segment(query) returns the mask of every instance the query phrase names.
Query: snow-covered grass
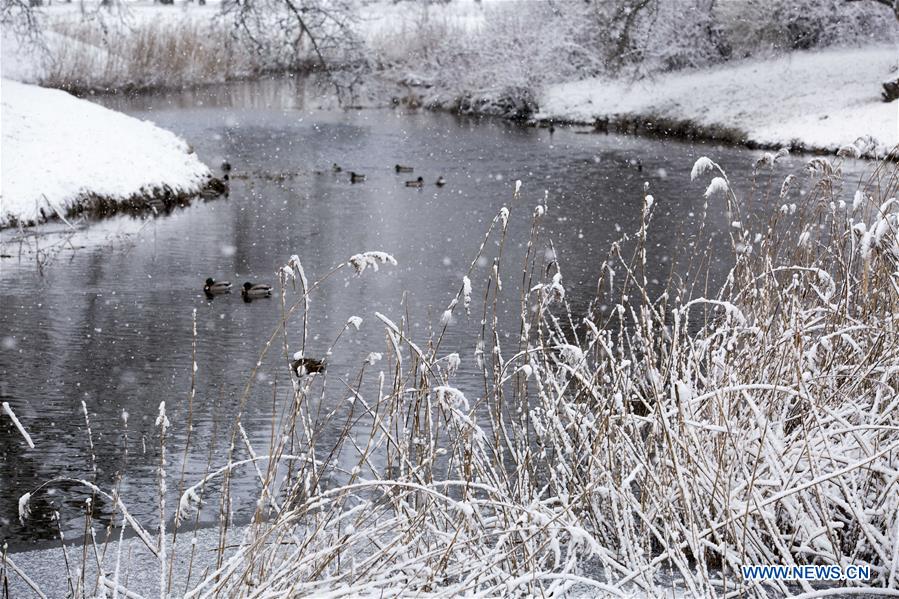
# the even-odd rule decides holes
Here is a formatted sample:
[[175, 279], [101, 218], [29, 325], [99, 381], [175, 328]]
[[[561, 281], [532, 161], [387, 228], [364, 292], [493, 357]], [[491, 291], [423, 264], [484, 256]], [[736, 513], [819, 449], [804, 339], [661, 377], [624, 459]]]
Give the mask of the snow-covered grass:
[[196, 156], [185, 141], [147, 121], [142, 121], [74, 97], [63, 91], [45, 89], [3, 79], [0, 89], [2, 108], [2, 199], [0, 203], [0, 227], [38, 222], [53, 217], [65, 217], [84, 208], [101, 207], [112, 209], [117, 205], [138, 206], [153, 199], [169, 201], [200, 192], [210, 179], [210, 171]]
[[863, 137], [870, 137], [869, 154], [883, 156], [899, 142], [899, 102], [882, 102], [880, 83], [895, 66], [899, 56], [894, 46], [859, 49], [833, 49], [794, 53], [774, 59], [744, 61], [701, 70], [676, 72], [637, 82], [603, 79], [592, 79], [550, 86], [541, 96], [538, 118], [592, 124], [599, 119], [608, 125], [664, 132], [665, 123], [674, 128], [695, 124], [698, 134], [734, 136], [747, 143], [770, 147], [787, 146], [832, 152]]
[[[816, 595], [812, 585], [742, 579], [741, 564], [825, 564], [870, 566], [870, 581], [842, 583], [888, 593], [899, 589], [899, 208], [899, 170], [894, 162], [879, 164], [848, 204], [839, 199], [844, 188], [839, 159], [814, 158], [807, 164], [812, 190], [801, 196], [769, 170], [780, 155], [764, 154], [750, 189], [736, 190], [713, 159], [700, 158], [690, 175], [708, 189], [697, 201], [700, 229], [688, 242], [701, 249], [709, 232], [730, 236], [734, 266], [720, 289], [707, 289], [702, 256], [660, 293], [647, 284], [656, 274], [646, 255], [653, 238], [653, 213], [668, 200], [645, 188], [641, 227], [612, 246], [599, 270], [596, 298], [583, 313], [571, 311], [564, 272], [540, 226], [553, 210], [540, 193], [519, 189], [493, 219], [466, 272], [448, 296], [444, 316], [420, 339], [405, 319], [376, 313], [353, 315], [333, 337], [332, 347], [362, 326], [383, 329], [385, 345], [359, 354], [359, 372], [292, 377], [292, 399], [272, 411], [273, 434], [263, 448], [252, 445], [240, 422], [257, 373], [251, 372], [230, 432], [229, 460], [210, 466], [203, 480], [177, 481], [182, 500], [163, 511], [158, 538], [131, 519], [124, 522], [147, 544], [164, 582], [174, 556], [193, 552], [189, 534], [170, 538], [162, 533], [191, 525], [201, 510], [218, 514], [223, 538], [230, 527], [230, 478], [249, 475], [260, 482], [256, 516], [234, 548], [219, 544], [216, 565], [191, 583], [187, 596], [559, 596], [574, 588], [589, 596], [661, 595], [673, 585], [686, 596], [708, 597]], [[366, 278], [381, 276], [361, 264], [393, 266], [392, 256], [365, 250], [323, 274], [306, 272], [298, 256], [280, 270], [282, 320], [260, 352], [282, 354], [286, 370], [296, 349], [305, 350], [309, 310], [325, 304], [308, 301], [324, 280], [345, 269]], [[479, 330], [462, 353], [442, 348], [449, 329], [469, 317]], [[521, 249], [506, 243], [506, 232], [516, 219], [531, 223], [531, 240]], [[510, 304], [521, 310], [510, 331], [497, 314]], [[712, 212], [727, 212], [728, 231], [709, 231]], [[168, 422], [160, 405], [159, 427], [191, 427], [191, 422]], [[474, 366], [474, 381], [459, 374], [462, 362]], [[493, 265], [479, 278], [475, 266], [481, 259]], [[292, 348], [288, 333], [300, 330], [303, 338]], [[502, 276], [509, 261], [516, 266], [513, 277]]]

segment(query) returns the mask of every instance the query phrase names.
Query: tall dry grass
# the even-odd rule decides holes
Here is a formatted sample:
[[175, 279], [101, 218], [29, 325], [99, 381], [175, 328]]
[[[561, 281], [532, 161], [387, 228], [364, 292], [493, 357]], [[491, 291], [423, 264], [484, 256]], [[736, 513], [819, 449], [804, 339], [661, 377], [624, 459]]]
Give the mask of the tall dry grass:
[[287, 70], [301, 65], [303, 58], [285, 50], [277, 55], [251, 52], [225, 23], [217, 20], [183, 19], [136, 20], [110, 23], [88, 20], [61, 20], [49, 21], [45, 72], [40, 84], [75, 91], [105, 91], [186, 87], [251, 77], [273, 70]]
[[[871, 580], [845, 583], [841, 592], [894, 593], [899, 587], [899, 253], [896, 162], [880, 164], [849, 202], [841, 200], [840, 160], [811, 159], [812, 190], [800, 198], [767, 170], [780, 156], [765, 154], [752, 188], [742, 195], [713, 160], [699, 159], [691, 176], [707, 182], [699, 241], [708, 233], [707, 213], [727, 211], [733, 267], [721, 288], [703, 293], [705, 256], [697, 256], [688, 276], [673, 277], [663, 292], [653, 292], [646, 248], [653, 238], [653, 215], [662, 201], [645, 191], [640, 229], [613, 245], [601, 270], [595, 303], [614, 307], [574, 314], [567, 301], [564, 276], [540, 225], [553, 208], [543, 199], [533, 206], [518, 189], [494, 219], [432, 335], [414, 339], [407, 323], [374, 314], [384, 332], [385, 348], [359, 358], [359, 371], [350, 379], [294, 378], [290, 404], [273, 409], [273, 433], [267, 447], [253, 446], [240, 421], [257, 373], [250, 373], [239, 410], [230, 426], [230, 458], [198, 481], [181, 481], [179, 506], [160, 504], [162, 525], [156, 537], [137, 523], [114, 493], [109, 497], [158, 559], [162, 586], [187, 597], [372, 596], [459, 596], [656, 595], [675, 585], [689, 596], [823, 596], [826, 592], [807, 583], [745, 580], [739, 566], [754, 564], [868, 565]], [[390, 268], [391, 256], [359, 253], [311, 283], [296, 256], [280, 272], [282, 321], [260, 353], [278, 352], [288, 368], [294, 351], [305, 349], [309, 298], [326, 279], [345, 269]], [[221, 535], [213, 569], [192, 580], [167, 580], [176, 552], [197, 552], [189, 539], [200, 509], [218, 511]], [[229, 480], [243, 469], [260, 483], [256, 515], [231, 547]], [[466, 355], [448, 354], [441, 346], [449, 326], [464, 311], [482, 324]], [[531, 238], [521, 253], [505, 242], [512, 219], [530, 219]], [[501, 302], [517, 303], [520, 316], [510, 331], [499, 317]], [[459, 360], [477, 362], [477, 380], [459, 380]], [[358, 321], [351, 317], [334, 338], [335, 345]], [[163, 404], [157, 424], [163, 438], [168, 424]], [[507, 263], [521, 266], [514, 277], [501, 277]], [[116, 590], [123, 585], [107, 573], [102, 584]], [[480, 257], [489, 260], [486, 272], [475, 269]], [[166, 523], [179, 534], [164, 536]], [[288, 342], [301, 332], [299, 348]]]

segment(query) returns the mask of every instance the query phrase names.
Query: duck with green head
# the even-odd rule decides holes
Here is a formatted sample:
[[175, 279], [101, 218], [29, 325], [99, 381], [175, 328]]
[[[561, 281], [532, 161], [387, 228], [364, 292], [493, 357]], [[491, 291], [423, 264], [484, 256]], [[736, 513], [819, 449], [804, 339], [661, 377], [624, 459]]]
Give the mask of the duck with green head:
[[406, 187], [420, 188], [423, 187], [424, 183], [423, 177], [419, 176], [416, 180], [410, 181], [406, 181], [405, 184]]

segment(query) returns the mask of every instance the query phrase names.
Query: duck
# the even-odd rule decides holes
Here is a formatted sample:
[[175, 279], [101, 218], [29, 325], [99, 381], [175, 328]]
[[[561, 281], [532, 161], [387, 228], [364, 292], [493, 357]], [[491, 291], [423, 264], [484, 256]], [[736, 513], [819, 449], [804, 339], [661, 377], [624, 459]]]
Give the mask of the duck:
[[419, 188], [423, 187], [424, 183], [423, 177], [419, 177], [415, 180], [411, 181], [406, 181], [405, 184], [406, 187], [410, 187]]
[[332, 172], [336, 173], [340, 173], [343, 170], [341, 166], [336, 163], [332, 163]]
[[249, 301], [260, 298], [271, 297], [272, 293], [272, 288], [270, 285], [262, 284], [254, 284], [250, 282], [245, 282], [241, 290], [241, 293], [245, 301]]
[[230, 293], [232, 286], [231, 282], [223, 281], [216, 282], [212, 277], [206, 279], [203, 289], [205, 294], [208, 296], [212, 296]]
[[226, 173], [223, 180], [213, 177], [209, 179], [201, 190], [199, 195], [204, 198], [207, 199], [215, 198], [222, 195], [227, 195], [229, 192], [229, 181]]
[[396, 163], [395, 168], [396, 173], [410, 173], [414, 171], [414, 168], [410, 166], [405, 166], [403, 165], [397, 164]]
[[232, 169], [232, 165], [227, 160], [222, 162], [221, 167], [223, 174], [223, 180], [228, 181], [230, 177], [230, 173]]
[[326, 363], [322, 360], [314, 359], [316, 358], [303, 357], [302, 352], [298, 352], [292, 357], [294, 358], [291, 362], [291, 368], [296, 376], [301, 377], [307, 374], [319, 373], [324, 371], [326, 367]]
[[435, 183], [438, 187], [442, 187], [446, 185], [446, 181], [444, 177], [442, 176], [443, 175], [439, 176]]
[[351, 171], [350, 174], [350, 179], [351, 183], [355, 183], [364, 182], [366, 177], [364, 174], [357, 173]]

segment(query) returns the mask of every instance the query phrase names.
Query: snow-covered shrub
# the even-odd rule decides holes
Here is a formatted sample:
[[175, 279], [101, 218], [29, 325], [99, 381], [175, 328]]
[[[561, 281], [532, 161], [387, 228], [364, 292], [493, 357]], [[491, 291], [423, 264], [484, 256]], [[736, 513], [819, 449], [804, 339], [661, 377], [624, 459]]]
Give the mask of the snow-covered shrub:
[[535, 93], [545, 84], [584, 77], [602, 72], [602, 60], [597, 41], [583, 26], [588, 22], [589, 7], [581, 2], [550, 3], [511, 0], [483, 6], [482, 23], [476, 27], [460, 25], [424, 3], [406, 2], [403, 7], [419, 16], [403, 22], [408, 26], [373, 36], [369, 42], [381, 72], [410, 87], [410, 93], [419, 94], [426, 104], [457, 109], [462, 112], [473, 112], [525, 118], [536, 110]]
[[767, 0], [763, 2], [740, 1], [715, 3], [715, 18], [723, 32], [728, 46], [734, 57], [739, 58], [771, 51], [801, 50], [835, 45], [854, 46], [878, 41], [887, 42], [896, 40], [896, 18], [890, 8], [874, 2], [848, 2], [841, 0]]
[[599, 39], [608, 71], [615, 73], [625, 70], [639, 75], [707, 65], [718, 61], [727, 54], [726, 44], [712, 8], [714, 4], [704, 0], [683, 0], [679, 2], [666, 2], [655, 0], [615, 0], [593, 4], [589, 31]]

